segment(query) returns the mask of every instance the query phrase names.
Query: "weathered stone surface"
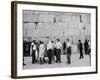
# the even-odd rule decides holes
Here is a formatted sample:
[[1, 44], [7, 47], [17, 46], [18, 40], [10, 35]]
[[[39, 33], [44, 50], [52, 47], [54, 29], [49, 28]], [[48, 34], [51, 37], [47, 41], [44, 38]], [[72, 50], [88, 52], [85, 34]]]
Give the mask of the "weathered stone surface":
[[60, 38], [62, 41], [68, 38], [70, 38], [71, 42], [73, 43], [77, 43], [78, 39], [81, 39], [83, 42], [85, 39], [86, 38], [90, 38], [91, 36], [91, 16], [88, 12], [87, 14], [85, 13], [67, 13], [55, 12], [33, 11], [23, 11], [23, 31], [24, 37], [31, 37], [31, 39], [36, 39], [41, 40], [39, 39], [43, 40], [43, 39], [45, 40], [49, 38], [47, 37], [49, 37], [54, 40], [56, 38]]

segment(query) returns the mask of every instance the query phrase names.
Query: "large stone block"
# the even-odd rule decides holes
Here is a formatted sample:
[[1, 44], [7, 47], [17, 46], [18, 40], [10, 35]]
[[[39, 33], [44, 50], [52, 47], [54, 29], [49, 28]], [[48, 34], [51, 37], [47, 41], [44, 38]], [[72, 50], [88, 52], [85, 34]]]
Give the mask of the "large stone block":
[[53, 22], [53, 15], [41, 14], [39, 14], [39, 22]]

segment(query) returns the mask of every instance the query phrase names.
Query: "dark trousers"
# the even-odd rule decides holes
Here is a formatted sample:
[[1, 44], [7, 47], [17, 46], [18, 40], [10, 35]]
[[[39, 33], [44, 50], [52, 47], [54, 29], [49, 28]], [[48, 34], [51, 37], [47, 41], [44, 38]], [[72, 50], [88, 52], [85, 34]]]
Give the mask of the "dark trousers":
[[40, 64], [46, 63], [45, 58], [41, 58], [40, 56]]
[[32, 63], [35, 63], [35, 50], [33, 50], [32, 53]]
[[91, 49], [88, 49], [88, 55], [90, 55], [91, 51]]
[[85, 47], [85, 55], [89, 54], [88, 53], [88, 47]]
[[80, 50], [80, 58], [83, 58], [84, 57], [83, 54], [82, 50]]
[[52, 52], [52, 59], [54, 62], [55, 58], [55, 49], [53, 49]]
[[56, 54], [56, 58], [57, 60], [55, 61], [61, 63], [61, 49], [57, 49], [56, 52], [57, 50]]
[[71, 54], [67, 53], [67, 60], [68, 64], [71, 64], [71, 60], [70, 55]]
[[54, 55], [56, 59], [54, 60], [57, 60], [57, 55], [56, 57], [57, 53], [57, 49], [55, 47], [54, 49]]
[[49, 59], [48, 63], [51, 64], [52, 60], [52, 49], [48, 49], [50, 50], [47, 50], [47, 54]]

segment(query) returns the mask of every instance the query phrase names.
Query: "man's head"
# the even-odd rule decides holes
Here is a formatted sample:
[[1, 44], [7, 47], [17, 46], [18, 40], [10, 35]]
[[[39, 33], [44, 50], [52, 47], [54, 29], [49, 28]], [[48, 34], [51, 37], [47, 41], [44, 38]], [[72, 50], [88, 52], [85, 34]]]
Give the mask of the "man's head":
[[85, 42], [87, 42], [87, 39], [85, 39]]
[[57, 42], [61, 41], [59, 40], [61, 39], [57, 39]]
[[53, 41], [50, 42], [53, 43]]
[[68, 37], [67, 40], [68, 41], [69, 41]]
[[34, 43], [37, 41], [33, 40], [33, 44]]
[[80, 42], [81, 42], [81, 40], [77, 40]]

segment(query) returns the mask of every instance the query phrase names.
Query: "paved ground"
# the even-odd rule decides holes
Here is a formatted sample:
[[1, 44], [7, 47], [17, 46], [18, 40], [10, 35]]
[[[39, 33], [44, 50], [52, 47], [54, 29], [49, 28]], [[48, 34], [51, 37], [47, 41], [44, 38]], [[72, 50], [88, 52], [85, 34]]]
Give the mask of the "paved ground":
[[[75, 67], [86, 66], [90, 66], [90, 59], [89, 55], [84, 55], [84, 58], [83, 59], [79, 59], [79, 54], [77, 53], [73, 53], [71, 56], [71, 64], [70, 65], [66, 63], [66, 55], [61, 55], [61, 59], [62, 63], [51, 62], [53, 63], [51, 64], [46, 63], [41, 65], [40, 64], [39, 62], [34, 64], [32, 64], [32, 57], [24, 57], [24, 63], [27, 65], [23, 66], [23, 69], [30, 69], [43, 68], [50, 68], [63, 67]], [[48, 60], [47, 56], [46, 59], [47, 60]]]

